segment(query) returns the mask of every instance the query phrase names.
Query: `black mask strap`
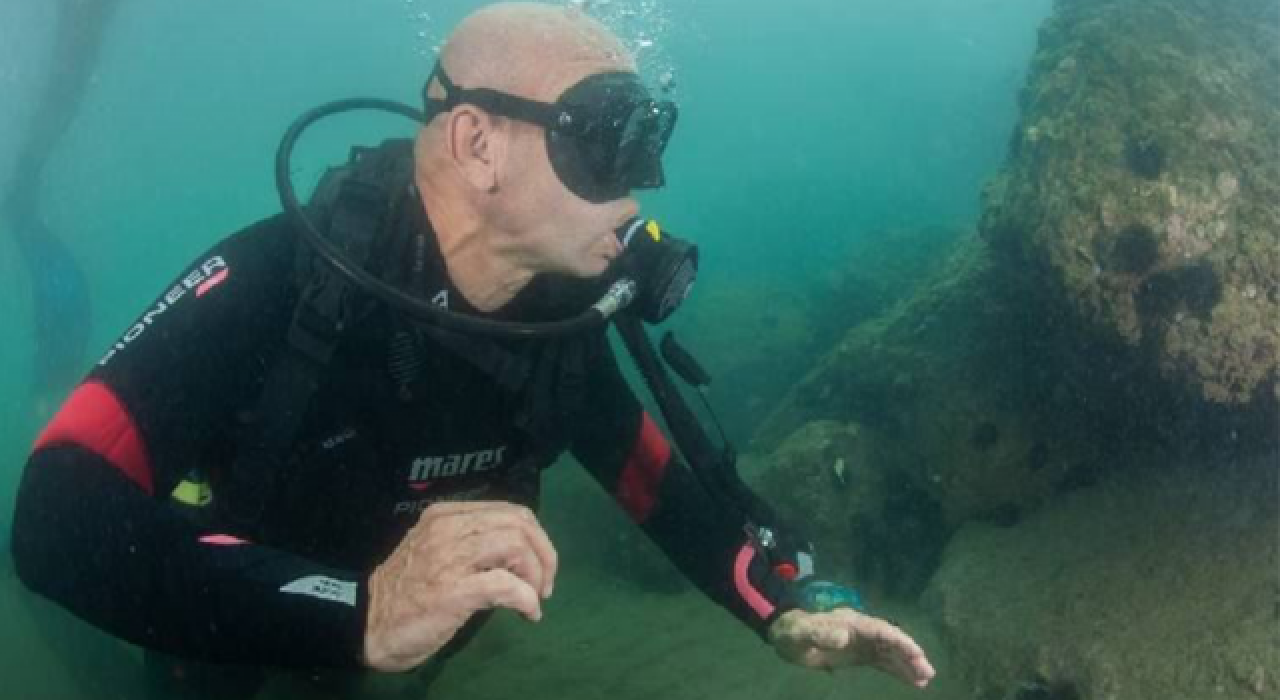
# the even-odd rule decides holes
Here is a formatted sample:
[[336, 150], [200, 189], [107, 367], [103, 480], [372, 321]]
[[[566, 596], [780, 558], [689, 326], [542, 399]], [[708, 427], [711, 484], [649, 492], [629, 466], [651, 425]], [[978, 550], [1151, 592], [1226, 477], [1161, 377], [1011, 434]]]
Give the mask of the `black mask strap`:
[[[423, 87], [422, 96], [424, 105], [425, 121], [429, 122], [439, 113], [449, 111], [457, 106], [457, 87], [443, 70], [441, 63], [437, 62], [431, 74]], [[445, 94], [444, 99], [429, 97], [429, 90], [433, 81], [438, 81]]]
[[[439, 113], [449, 111], [461, 104], [472, 104], [494, 115], [529, 122], [550, 129], [572, 122], [567, 113], [557, 105], [535, 101], [488, 88], [460, 88], [446, 74], [441, 63], [437, 63], [423, 90], [424, 110], [427, 123]], [[444, 99], [429, 97], [429, 89], [433, 79], [438, 80], [445, 93]]]

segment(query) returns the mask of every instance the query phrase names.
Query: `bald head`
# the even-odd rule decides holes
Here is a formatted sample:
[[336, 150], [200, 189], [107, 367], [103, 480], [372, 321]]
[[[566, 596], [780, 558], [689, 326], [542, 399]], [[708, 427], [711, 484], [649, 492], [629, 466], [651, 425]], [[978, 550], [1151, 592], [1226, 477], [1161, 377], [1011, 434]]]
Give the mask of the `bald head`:
[[[563, 90], [586, 74], [608, 70], [635, 70], [635, 63], [623, 45], [606, 27], [575, 9], [531, 2], [503, 2], [486, 7], [467, 17], [450, 36], [441, 53], [441, 65], [456, 84], [463, 87], [486, 87], [542, 101], [553, 101]], [[430, 95], [439, 97], [443, 94], [438, 85], [432, 85]]]
[[[552, 102], [568, 88], [590, 74], [610, 71], [635, 70], [635, 62], [620, 41], [603, 25], [574, 8], [531, 2], [501, 2], [481, 9], [468, 16], [453, 30], [440, 54], [440, 65], [455, 85], [464, 88], [486, 88], [542, 102]], [[463, 114], [430, 120], [419, 133], [416, 151], [419, 179], [449, 175], [451, 169], [439, 167], [457, 156], [457, 118]], [[500, 117], [484, 115], [484, 122], [500, 129], [503, 125], [515, 132], [534, 132], [534, 125], [509, 123]], [[437, 79], [428, 86], [428, 97], [443, 98], [446, 94]], [[474, 111], [468, 105], [462, 111]]]
[[[415, 180], [451, 277], [474, 306], [488, 310], [506, 302], [536, 274], [546, 272], [583, 277], [599, 275], [620, 250], [614, 230], [635, 215], [638, 205], [626, 192], [604, 199], [586, 199], [571, 190], [551, 161], [550, 132], [540, 121], [505, 117], [468, 100], [433, 115], [420, 131], [415, 146]], [[596, 74], [635, 70], [635, 63], [620, 41], [605, 26], [574, 9], [530, 2], [508, 2], [489, 6], [467, 17], [448, 38], [440, 57], [440, 68], [461, 89], [487, 89], [542, 103], [553, 103], [570, 87]], [[438, 80], [428, 85], [428, 96], [437, 99], [447, 97]]]

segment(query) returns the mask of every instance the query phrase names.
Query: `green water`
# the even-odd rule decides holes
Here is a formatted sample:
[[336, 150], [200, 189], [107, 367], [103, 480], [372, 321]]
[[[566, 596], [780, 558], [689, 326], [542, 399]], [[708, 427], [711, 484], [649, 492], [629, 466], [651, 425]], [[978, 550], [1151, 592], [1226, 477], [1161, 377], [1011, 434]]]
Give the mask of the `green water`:
[[[646, 212], [703, 247], [703, 272], [688, 314], [742, 324], [768, 312], [761, 288], [802, 296], [816, 290], [824, 272], [877, 230], [929, 226], [966, 230], [976, 223], [980, 187], [1001, 162], [1015, 117], [1015, 97], [1049, 0], [898, 0], [804, 0], [797, 2], [646, 0], [597, 4], [627, 40], [655, 42], [639, 52], [650, 74], [674, 71], [682, 119], [667, 156], [668, 190], [646, 197]], [[432, 48], [475, 3], [390, 0], [176, 3], [159, 0], [122, 0], [83, 104], [49, 167], [42, 210], [52, 229], [63, 236], [87, 270], [94, 306], [88, 365], [178, 270], [214, 240], [276, 210], [270, 160], [282, 129], [299, 111], [332, 98], [365, 95], [413, 100], [432, 62]], [[587, 533], [626, 527], [573, 476], [565, 474], [551, 483], [547, 520], [569, 563], [547, 623], [537, 629], [503, 618], [440, 679], [443, 697], [730, 697], [735, 698], [916, 697], [871, 673], [830, 676], [786, 668], [736, 624], [688, 590], [659, 595], [628, 584]], [[135, 656], [76, 628], [24, 592], [7, 572], [0, 585], [8, 625], [0, 633], [0, 672], [7, 698], [133, 697], [126, 665]], [[8, 238], [0, 238], [0, 316], [6, 320], [0, 360], [0, 505], [5, 531], [23, 458], [48, 409], [28, 400], [31, 306], [25, 277]], [[47, 71], [54, 3], [19, 0], [0, 9], [0, 179], [6, 176]], [[324, 129], [302, 156], [304, 181], [352, 142], [408, 132], [395, 119], [353, 119]], [[763, 377], [726, 387], [716, 397], [726, 404], [776, 400], [786, 384]], [[712, 322], [683, 328], [710, 368], [734, 361]], [[89, 635], [81, 658], [53, 652], [35, 627], [71, 627], [70, 635]], [[799, 377], [815, 359], [816, 347], [779, 353], [777, 377]], [[384, 680], [365, 688], [367, 697], [412, 697], [400, 681]], [[282, 679], [278, 696], [323, 697], [329, 691]], [[749, 435], [753, 417], [734, 413], [729, 429], [742, 441]], [[938, 687], [919, 697], [951, 697], [944, 658]], [[750, 301], [729, 309], [698, 306], [735, 295]]]

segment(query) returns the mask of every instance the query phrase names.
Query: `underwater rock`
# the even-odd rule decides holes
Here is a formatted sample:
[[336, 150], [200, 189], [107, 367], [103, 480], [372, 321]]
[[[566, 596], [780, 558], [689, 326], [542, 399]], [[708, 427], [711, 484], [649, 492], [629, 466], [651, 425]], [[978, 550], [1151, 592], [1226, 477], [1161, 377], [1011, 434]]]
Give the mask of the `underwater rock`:
[[[768, 499], [792, 499], [797, 514], [820, 513], [857, 575], [869, 574], [890, 590], [909, 593], [933, 557], [928, 539], [940, 546], [954, 529], [973, 519], [1002, 527], [1012, 526], [1053, 500], [1090, 485], [1165, 445], [1176, 444], [1181, 449], [1225, 444], [1244, 452], [1275, 448], [1279, 416], [1274, 409], [1241, 411], [1229, 405], [1209, 404], [1188, 388], [1161, 380], [1159, 370], [1118, 340], [1081, 320], [1040, 280], [1007, 267], [1008, 259], [972, 234], [956, 243], [947, 259], [905, 299], [872, 320], [853, 326], [786, 395], [755, 433], [748, 451], [773, 455], [776, 487], [763, 491]], [[809, 501], [826, 497], [827, 480], [788, 479], [788, 461], [775, 453], [809, 425], [823, 421], [858, 425], [858, 443], [867, 461], [845, 459], [845, 465], [870, 465], [876, 470], [876, 507], [826, 514]], [[809, 469], [820, 475], [842, 455], [821, 455]], [[856, 531], [848, 545], [837, 535], [844, 526]], [[1207, 286], [1198, 295], [1211, 298], [1214, 290]]]
[[757, 432], [751, 450], [767, 454], [809, 421], [857, 422], [882, 479], [899, 479], [902, 486], [926, 494], [949, 527], [976, 516], [1009, 523], [1078, 477], [1100, 445], [1079, 432], [1092, 425], [1066, 407], [1062, 427], [1042, 431], [1053, 402], [1044, 400], [1045, 389], [1032, 376], [1048, 364], [1029, 352], [1028, 336], [1046, 336], [1023, 323], [1030, 294], [1008, 283], [983, 242], [971, 235], [961, 240], [929, 279], [922, 281], [915, 294], [874, 320], [853, 327], [788, 396]]
[[1207, 401], [1240, 406], [1276, 398], [1280, 357], [1280, 137], [1280, 51], [1280, 6], [1271, 0], [1060, 0], [1044, 28], [1020, 101], [1021, 117], [1006, 166], [985, 192], [981, 234], [1027, 276], [1042, 280], [1079, 319], [1122, 340], [1173, 383], [1189, 387]]
[[915, 598], [922, 590], [935, 569], [949, 531], [936, 502], [927, 492], [916, 488], [900, 473], [885, 468], [877, 451], [884, 441], [857, 424], [815, 420], [794, 431], [770, 456], [745, 459], [743, 469], [752, 485], [777, 509], [784, 521], [814, 543], [822, 576], [852, 582], [877, 597]]
[[922, 598], [950, 647], [951, 670], [971, 685], [973, 697], [1027, 700], [1094, 698], [1227, 699], [1255, 700], [1280, 696], [1280, 670], [1275, 656], [1280, 644], [1277, 532], [1280, 522], [1277, 504], [1277, 454], [1246, 460], [1212, 457], [1171, 467], [1164, 460], [1109, 475], [1106, 479], [1059, 500], [1010, 529], [970, 523], [959, 531], [947, 547], [941, 567]]
[[799, 528], [804, 536], [812, 540], [823, 564], [843, 576], [849, 576], [859, 569], [853, 561], [855, 542], [851, 526], [856, 518], [880, 519], [885, 495], [882, 473], [874, 467], [864, 431], [858, 425], [827, 421], [813, 421], [796, 430], [769, 456], [744, 462], [743, 470], [749, 483], [777, 509], [785, 521]]

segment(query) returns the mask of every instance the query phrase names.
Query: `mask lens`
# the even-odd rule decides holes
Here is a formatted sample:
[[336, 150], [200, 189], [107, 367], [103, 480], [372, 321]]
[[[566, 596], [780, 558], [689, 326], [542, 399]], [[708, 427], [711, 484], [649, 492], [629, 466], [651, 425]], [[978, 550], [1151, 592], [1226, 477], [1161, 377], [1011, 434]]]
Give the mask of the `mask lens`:
[[633, 188], [641, 189], [661, 187], [665, 180], [660, 160], [675, 125], [675, 109], [673, 104], [645, 100], [632, 108], [618, 136], [617, 152], [611, 168], [611, 177], [618, 181], [626, 182]]
[[664, 183], [661, 156], [673, 131], [677, 112], [674, 103], [654, 101], [636, 76], [630, 73], [606, 73], [591, 76], [566, 91], [557, 103], [570, 116], [569, 125], [548, 131], [548, 144], [553, 166], [561, 179], [570, 190], [589, 201], [600, 202], [623, 197], [629, 190], [661, 187]]

